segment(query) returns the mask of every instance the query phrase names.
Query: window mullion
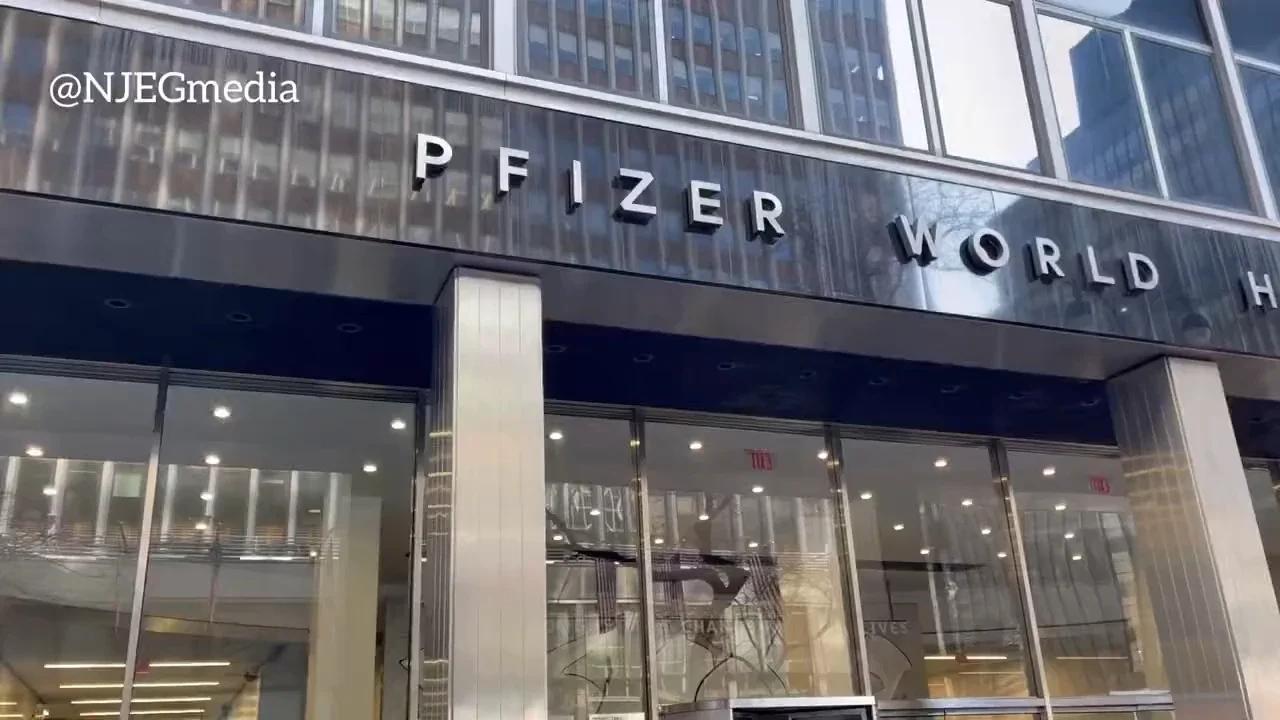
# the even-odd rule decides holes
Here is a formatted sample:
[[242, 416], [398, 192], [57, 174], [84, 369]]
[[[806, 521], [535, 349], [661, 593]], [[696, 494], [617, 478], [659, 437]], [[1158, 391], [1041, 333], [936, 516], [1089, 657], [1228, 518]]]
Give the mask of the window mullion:
[[912, 34], [918, 79], [924, 112], [925, 127], [930, 149], [934, 154], [940, 156], [945, 154], [945, 144], [941, 129], [941, 123], [937, 92], [932, 70], [931, 55], [928, 44], [928, 35], [924, 19], [923, 0], [905, 0]]
[[[788, 3], [791, 45], [794, 49], [794, 63], [800, 112], [801, 128], [814, 133], [822, 131], [822, 119], [818, 91], [819, 77], [817, 71], [814, 45], [811, 33], [808, 0]], [[743, 64], [747, 61], [741, 38], [739, 42]], [[742, 88], [744, 106], [746, 102], [746, 86]]]
[[1150, 104], [1144, 79], [1138, 61], [1134, 37], [1131, 31], [1125, 29], [1122, 33], [1126, 56], [1137, 94], [1140, 115], [1152, 158], [1152, 165], [1156, 176], [1157, 186], [1161, 197], [1170, 198], [1170, 187], [1158, 136], [1155, 130], [1153, 110]]
[[[492, 33], [491, 40], [491, 56], [494, 70], [514, 75], [518, 72], [516, 65], [516, 50], [520, 39], [517, 32], [516, 19], [520, 11], [515, 0], [492, 0], [490, 28]], [[467, 35], [463, 42], [469, 43], [470, 18], [464, 18], [463, 25], [464, 31]], [[549, 34], [555, 29], [549, 27]], [[552, 14], [554, 18], [554, 8]]]
[[1033, 125], [1040, 151], [1043, 173], [1048, 176], [1067, 180], [1069, 175], [1060, 125], [1054, 103], [1046, 56], [1042, 42], [1034, 0], [1015, 0], [1012, 6], [1016, 38], [1030, 105]]
[[1241, 158], [1246, 182], [1253, 207], [1267, 218], [1274, 220], [1280, 219], [1276, 196], [1272, 191], [1266, 164], [1235, 59], [1232, 43], [1219, 0], [1199, 0], [1200, 7], [1214, 51], [1212, 59], [1224, 93], [1226, 105], [1231, 121], [1232, 135]]

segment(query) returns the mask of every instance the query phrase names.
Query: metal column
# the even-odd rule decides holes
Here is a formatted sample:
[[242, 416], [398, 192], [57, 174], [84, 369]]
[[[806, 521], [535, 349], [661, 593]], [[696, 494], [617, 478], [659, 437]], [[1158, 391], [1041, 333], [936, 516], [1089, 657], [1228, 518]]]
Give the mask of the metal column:
[[1151, 607], [1179, 720], [1261, 719], [1280, 717], [1280, 656], [1275, 651], [1275, 640], [1280, 637], [1280, 616], [1217, 365], [1210, 362], [1176, 358], [1160, 358], [1109, 381], [1109, 395], [1136, 527], [1136, 564], [1153, 588]]

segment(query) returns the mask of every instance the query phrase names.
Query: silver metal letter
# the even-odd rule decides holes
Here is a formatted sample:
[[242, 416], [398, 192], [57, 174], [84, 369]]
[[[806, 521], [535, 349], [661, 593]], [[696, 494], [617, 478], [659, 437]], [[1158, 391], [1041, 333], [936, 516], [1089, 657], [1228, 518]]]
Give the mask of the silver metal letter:
[[645, 171], [626, 168], [620, 168], [618, 177], [625, 188], [628, 182], [632, 183], [629, 190], [617, 207], [616, 214], [623, 219], [646, 223], [658, 214], [656, 206], [639, 203], [640, 197], [654, 181], [654, 177], [652, 173]]
[[1278, 309], [1277, 299], [1271, 277], [1269, 273], [1262, 273], [1263, 283], [1256, 281], [1255, 274], [1249, 270], [1243, 283], [1245, 291], [1246, 302], [1252, 307], [1266, 308], [1262, 300], [1264, 295], [1272, 309]]
[[527, 163], [529, 159], [529, 152], [504, 146], [500, 148], [498, 159], [498, 181], [497, 194], [504, 195], [510, 192], [513, 181], [518, 184], [528, 177]]
[[936, 238], [937, 230], [936, 226], [926, 226], [919, 223], [913, 225], [910, 219], [905, 215], [898, 215], [891, 224], [891, 228], [906, 262], [916, 258], [921, 267], [937, 259]]
[[1124, 268], [1126, 283], [1129, 291], [1134, 294], [1156, 289], [1160, 278], [1158, 269], [1152, 260], [1144, 254], [1130, 252], [1127, 257], [1127, 261]]
[[424, 181], [430, 176], [437, 175], [445, 170], [453, 155], [453, 148], [447, 141], [440, 137], [427, 134], [417, 134], [415, 149], [415, 172], [413, 180], [413, 190], [420, 190]]
[[581, 161], [573, 160], [568, 173], [568, 180], [569, 196], [567, 204], [567, 210], [571, 213], [584, 204], [584, 187]]
[[1087, 245], [1085, 254], [1081, 256], [1083, 266], [1088, 283], [1093, 286], [1108, 286], [1117, 284], [1114, 277], [1103, 275], [1100, 270], [1094, 248]]
[[722, 203], [719, 197], [722, 190], [720, 184], [702, 181], [691, 181], [687, 191], [687, 217], [689, 226], [693, 229], [713, 230], [722, 226], [724, 222], [723, 218], [716, 214], [720, 210]]
[[752, 238], [758, 236], [769, 245], [775, 243], [786, 234], [779, 221], [783, 208], [781, 200], [774, 194], [762, 191], [754, 191], [751, 201], [750, 215], [752, 224]]
[[1033, 267], [1033, 275], [1037, 278], [1052, 281], [1053, 279], [1064, 278], [1065, 274], [1060, 265], [1061, 251], [1058, 245], [1051, 238], [1037, 237], [1032, 245]]
[[979, 272], [988, 273], [999, 269], [1007, 265], [1010, 257], [1010, 249], [1006, 240], [1001, 233], [993, 229], [987, 228], [980, 228], [963, 242], [962, 251]]

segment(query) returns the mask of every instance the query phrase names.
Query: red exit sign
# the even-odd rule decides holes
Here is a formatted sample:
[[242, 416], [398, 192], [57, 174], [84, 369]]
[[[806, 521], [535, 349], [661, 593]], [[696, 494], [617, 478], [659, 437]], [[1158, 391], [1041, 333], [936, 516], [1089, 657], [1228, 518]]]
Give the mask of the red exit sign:
[[747, 449], [745, 451], [749, 458], [750, 463], [752, 470], [765, 471], [772, 471], [774, 468], [774, 456], [771, 451], [759, 449]]
[[1091, 476], [1089, 479], [1091, 488], [1094, 493], [1102, 495], [1111, 495], [1113, 490], [1110, 480], [1104, 476]]

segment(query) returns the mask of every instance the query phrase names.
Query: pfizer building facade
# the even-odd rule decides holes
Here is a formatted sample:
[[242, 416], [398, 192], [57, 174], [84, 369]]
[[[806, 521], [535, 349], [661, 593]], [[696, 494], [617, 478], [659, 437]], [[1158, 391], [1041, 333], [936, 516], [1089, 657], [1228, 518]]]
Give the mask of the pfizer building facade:
[[0, 0], [0, 690], [0, 718], [74, 720], [655, 720], [677, 716], [1044, 720], [1275, 720], [1280, 710], [1280, 6], [1266, 0]]

